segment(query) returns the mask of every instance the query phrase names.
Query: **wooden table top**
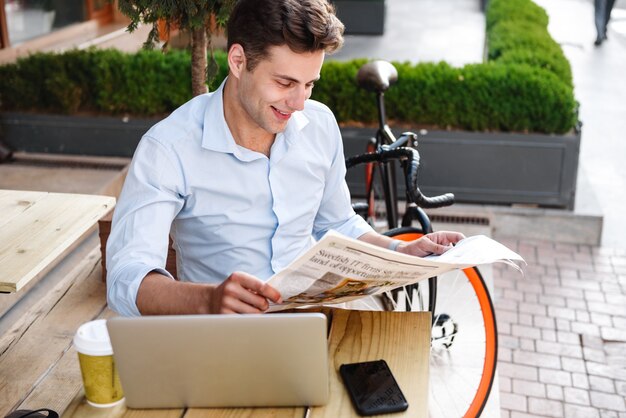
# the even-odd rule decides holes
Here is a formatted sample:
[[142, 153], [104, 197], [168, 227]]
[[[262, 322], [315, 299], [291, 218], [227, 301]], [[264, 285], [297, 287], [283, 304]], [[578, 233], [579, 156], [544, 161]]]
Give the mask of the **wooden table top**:
[[96, 224], [99, 219], [110, 211], [115, 206], [115, 198], [106, 196], [7, 190], [0, 190], [0, 262], [0, 292], [16, 292], [51, 267]]
[[[383, 415], [391, 417], [428, 417], [428, 381], [430, 345], [430, 312], [388, 312], [354, 311], [338, 309], [326, 309], [332, 324], [329, 335], [330, 402], [325, 406], [309, 408], [300, 407], [292, 408], [207, 408], [171, 409], [165, 410], [127, 409], [123, 403], [106, 411], [105, 415], [112, 418], [132, 415], [135, 418], [183, 417], [188, 418], [210, 418], [219, 417], [238, 418], [262, 416], [281, 418], [329, 418], [357, 416], [341, 380], [338, 370], [340, 364], [381, 359], [386, 360], [404, 394], [409, 402], [409, 407], [405, 412]], [[66, 411], [64, 416], [74, 418], [99, 418], [104, 412], [88, 405], [80, 393], [71, 408]]]

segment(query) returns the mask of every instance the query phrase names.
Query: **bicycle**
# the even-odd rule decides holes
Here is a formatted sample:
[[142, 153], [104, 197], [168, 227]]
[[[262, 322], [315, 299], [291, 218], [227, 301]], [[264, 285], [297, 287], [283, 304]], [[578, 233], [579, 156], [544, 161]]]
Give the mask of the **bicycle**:
[[[431, 340], [430, 381], [430, 416], [476, 417], [481, 414], [488, 400], [495, 375], [497, 356], [497, 331], [495, 313], [489, 292], [478, 268], [469, 268], [455, 273], [448, 273], [443, 277], [429, 279], [427, 286], [418, 284], [386, 296], [385, 301], [387, 309], [422, 310], [427, 309], [434, 314]], [[454, 195], [450, 193], [434, 197], [425, 197], [418, 188], [417, 174], [420, 156], [417, 150], [417, 134], [408, 131], [396, 138], [386, 122], [384, 92], [398, 80], [397, 71], [393, 65], [384, 61], [374, 61], [361, 66], [356, 78], [360, 87], [375, 93], [378, 113], [378, 128], [375, 135], [368, 144], [366, 153], [345, 159], [348, 170], [364, 163], [366, 168], [366, 202], [353, 204], [354, 210], [375, 226], [379, 226], [381, 216], [385, 218], [387, 230], [384, 234], [399, 239], [410, 241], [432, 231], [432, 225], [424, 209], [448, 206], [454, 204]], [[399, 217], [395, 161], [401, 163], [405, 184], [406, 196], [404, 213], [399, 224]]]

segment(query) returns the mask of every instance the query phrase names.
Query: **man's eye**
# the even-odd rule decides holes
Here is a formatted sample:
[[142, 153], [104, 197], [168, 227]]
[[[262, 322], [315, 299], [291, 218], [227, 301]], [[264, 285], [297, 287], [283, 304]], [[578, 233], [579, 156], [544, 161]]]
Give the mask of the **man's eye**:
[[289, 82], [285, 82], [277, 81], [278, 84], [282, 87], [283, 87], [287, 88], [291, 86], [291, 83]]

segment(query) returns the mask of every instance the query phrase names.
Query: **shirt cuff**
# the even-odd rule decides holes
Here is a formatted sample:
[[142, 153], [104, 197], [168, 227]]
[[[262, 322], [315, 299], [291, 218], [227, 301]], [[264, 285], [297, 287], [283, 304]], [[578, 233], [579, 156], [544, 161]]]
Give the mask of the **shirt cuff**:
[[149, 272], [156, 272], [162, 274], [174, 280], [173, 276], [164, 269], [143, 264], [132, 264], [124, 267], [121, 271], [107, 273], [107, 301], [110, 308], [122, 316], [142, 316], [137, 307], [136, 301], [138, 290], [143, 280]]

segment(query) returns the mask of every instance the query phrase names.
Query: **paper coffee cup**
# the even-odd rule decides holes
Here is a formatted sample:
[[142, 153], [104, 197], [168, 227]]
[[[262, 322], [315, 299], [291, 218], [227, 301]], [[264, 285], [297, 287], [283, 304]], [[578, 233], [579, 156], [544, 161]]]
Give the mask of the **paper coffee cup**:
[[85, 323], [80, 326], [74, 338], [74, 342], [78, 355], [85, 392], [86, 399], [89, 404], [96, 407], [110, 407], [122, 402], [124, 397], [114, 359], [105, 319], [101, 319]]

